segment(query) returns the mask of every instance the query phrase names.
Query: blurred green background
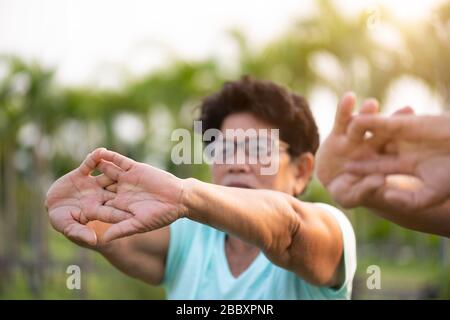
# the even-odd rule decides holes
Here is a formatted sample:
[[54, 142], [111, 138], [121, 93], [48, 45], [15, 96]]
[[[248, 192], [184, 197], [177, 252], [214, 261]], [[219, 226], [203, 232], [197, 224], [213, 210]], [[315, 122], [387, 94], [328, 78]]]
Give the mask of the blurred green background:
[[[228, 33], [240, 50], [234, 69], [224, 69], [216, 57], [193, 61], [175, 57], [171, 63], [142, 76], [127, 79], [121, 87], [115, 90], [77, 86], [64, 86], [55, 81], [54, 70], [40, 63], [9, 55], [0, 55], [0, 69], [4, 70], [0, 80], [0, 299], [145, 299], [164, 298], [163, 289], [150, 286], [121, 274], [97, 254], [78, 247], [53, 230], [49, 224], [44, 206], [45, 193], [52, 182], [78, 165], [89, 151], [98, 146], [105, 146], [138, 160], [166, 169], [180, 177], [194, 177], [209, 180], [208, 167], [204, 165], [174, 166], [170, 160], [172, 130], [181, 127], [191, 129], [201, 98], [219, 89], [224, 81], [236, 79], [243, 73], [280, 83], [310, 98], [317, 86], [338, 96], [351, 88], [360, 97], [375, 96], [383, 104], [395, 81], [406, 76], [422, 83], [439, 98], [443, 107], [450, 107], [450, 2], [441, 3], [428, 19], [410, 24], [397, 21], [381, 6], [376, 16], [401, 35], [401, 47], [392, 47], [375, 40], [372, 34], [377, 22], [370, 10], [352, 18], [342, 15], [330, 1], [318, 1], [318, 10], [315, 15], [295, 22], [280, 36], [261, 48], [252, 47], [246, 34], [237, 28]], [[450, 299], [450, 275], [448, 239], [409, 231], [376, 217], [362, 208], [346, 211], [354, 227], [357, 236], [358, 264], [353, 296], [357, 299]], [[66, 285], [66, 268], [73, 264], [80, 265], [82, 272], [82, 290], [67, 290]], [[366, 285], [368, 265], [380, 265], [382, 278], [382, 290], [369, 290]], [[326, 191], [315, 179], [302, 199], [332, 203]], [[326, 108], [319, 112], [334, 114], [335, 106], [312, 105], [312, 109]]]

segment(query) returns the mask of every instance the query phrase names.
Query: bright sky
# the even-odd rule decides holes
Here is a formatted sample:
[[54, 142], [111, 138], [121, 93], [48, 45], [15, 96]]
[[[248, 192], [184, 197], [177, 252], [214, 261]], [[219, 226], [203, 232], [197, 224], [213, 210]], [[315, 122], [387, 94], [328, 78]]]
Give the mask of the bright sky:
[[58, 76], [63, 82], [77, 84], [92, 80], [96, 81], [99, 68], [103, 70], [112, 65], [124, 65], [134, 73], [141, 73], [164, 62], [167, 51], [176, 53], [185, 58], [200, 58], [211, 55], [227, 57], [233, 54], [233, 48], [226, 36], [226, 30], [237, 26], [245, 29], [254, 45], [261, 44], [278, 33], [286, 29], [293, 17], [301, 16], [303, 10], [311, 11], [311, 0], [299, 7], [298, 0], [269, 1], [247, 0], [210, 1], [204, 0], [191, 0], [187, 1], [167, 0], [162, 1], [116, 0], [112, 1], [104, 0], [0, 0], [0, 52], [12, 52], [27, 57], [35, 57], [49, 65], [58, 67]]
[[[294, 19], [314, 13], [316, 3], [312, 0], [230, 0], [226, 1], [194, 0], [184, 1], [178, 0], [113, 0], [0, 0], [0, 53], [12, 53], [28, 58], [34, 58], [48, 66], [56, 67], [58, 81], [67, 84], [85, 84], [114, 87], [125, 70], [132, 74], [141, 74], [162, 65], [172, 53], [190, 59], [198, 59], [210, 56], [217, 56], [223, 61], [232, 61], [236, 51], [225, 31], [238, 26], [247, 34], [253, 46], [260, 46], [286, 29]], [[364, 10], [370, 10], [380, 4], [389, 8], [400, 19], [422, 19], [439, 0], [430, 1], [422, 0], [366, 0], [362, 1], [338, 0], [337, 4], [343, 13], [350, 16]], [[403, 79], [399, 89], [410, 91], [408, 98], [411, 98], [411, 88], [419, 88], [420, 101], [427, 101], [428, 94], [422, 84], [413, 79]], [[317, 103], [335, 103], [337, 98], [319, 88], [313, 96]], [[323, 134], [328, 131], [332, 117], [326, 115], [329, 111], [318, 111], [320, 117], [324, 117]], [[403, 104], [402, 98], [396, 98], [392, 105]], [[397, 92], [396, 97], [404, 97]]]
[[[134, 73], [141, 73], [162, 63], [168, 52], [159, 48], [165, 47], [183, 57], [198, 58], [213, 55], [225, 58], [232, 56], [233, 48], [224, 31], [237, 26], [245, 30], [254, 45], [261, 45], [287, 28], [294, 18], [306, 16], [314, 12], [315, 4], [313, 0], [231, 0], [225, 1], [191, 0], [187, 1], [175, 0], [154, 1], [150, 0], [32, 0], [0, 0], [0, 53], [14, 53], [26, 57], [36, 58], [48, 65], [58, 67], [58, 78], [63, 82], [78, 84], [91, 80], [96, 80], [99, 68], [103, 70], [112, 65], [122, 65]], [[387, 5], [399, 18], [416, 19], [425, 16], [437, 1], [418, 0], [414, 1], [392, 0], [379, 1], [371, 0], [359, 1], [341, 0], [336, 2], [344, 14], [352, 15], [364, 10], [369, 10], [378, 4]]]

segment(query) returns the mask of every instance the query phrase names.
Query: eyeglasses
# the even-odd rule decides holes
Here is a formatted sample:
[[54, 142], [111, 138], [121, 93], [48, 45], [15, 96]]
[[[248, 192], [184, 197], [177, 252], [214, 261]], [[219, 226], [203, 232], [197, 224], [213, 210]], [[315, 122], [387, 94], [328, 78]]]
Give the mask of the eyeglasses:
[[208, 156], [214, 163], [221, 164], [225, 163], [230, 164], [238, 163], [239, 164], [245, 163], [254, 164], [258, 163], [265, 164], [269, 164], [274, 157], [278, 157], [280, 152], [284, 152], [289, 150], [289, 144], [278, 139], [273, 139], [267, 136], [253, 136], [251, 137], [246, 137], [243, 139], [227, 139], [223, 137], [211, 142], [209, 149], [210, 153]]

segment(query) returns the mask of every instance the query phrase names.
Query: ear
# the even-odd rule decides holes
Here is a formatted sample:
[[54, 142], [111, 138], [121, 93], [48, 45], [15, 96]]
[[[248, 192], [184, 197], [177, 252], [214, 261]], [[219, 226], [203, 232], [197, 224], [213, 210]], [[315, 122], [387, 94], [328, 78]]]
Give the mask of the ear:
[[306, 152], [297, 157], [293, 162], [295, 179], [294, 184], [294, 194], [298, 195], [302, 193], [309, 182], [313, 174], [313, 171], [315, 159], [313, 154], [309, 152]]

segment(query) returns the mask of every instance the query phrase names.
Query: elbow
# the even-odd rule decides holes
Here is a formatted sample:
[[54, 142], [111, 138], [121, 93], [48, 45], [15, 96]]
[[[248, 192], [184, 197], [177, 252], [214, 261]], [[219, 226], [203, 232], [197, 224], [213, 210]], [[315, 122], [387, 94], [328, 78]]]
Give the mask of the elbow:
[[284, 207], [278, 207], [274, 212], [280, 213], [277, 220], [271, 220], [271, 223], [267, 225], [262, 249], [268, 258], [274, 263], [283, 268], [293, 272], [306, 281], [314, 285], [321, 286], [334, 286], [336, 283], [339, 264], [342, 248], [336, 248], [336, 244], [340, 243], [328, 232], [323, 232], [323, 228], [312, 227], [306, 221], [302, 212], [304, 208], [299, 206], [298, 202], [288, 201], [291, 199], [283, 198], [287, 201], [271, 202], [274, 203], [280, 203]]
[[300, 250], [301, 254], [298, 247], [296, 250], [289, 253], [289, 262], [288, 269], [292, 270], [296, 275], [313, 285], [331, 287], [338, 285], [340, 278], [340, 267], [342, 262], [343, 256], [342, 248], [339, 250], [334, 249], [327, 252], [327, 250], [323, 248], [319, 250]]
[[300, 218], [295, 214], [284, 219], [284, 222], [270, 228], [271, 232], [269, 232], [263, 245], [262, 250], [271, 261], [281, 267], [292, 270], [291, 266], [293, 261], [295, 258], [292, 253], [296, 250], [296, 243], [300, 233], [301, 225]]
[[275, 261], [284, 264], [289, 260], [289, 252], [290, 252], [295, 240], [300, 232], [301, 224], [300, 217], [292, 208], [287, 201], [278, 202], [278, 203], [282, 203], [286, 205], [285, 207], [275, 209], [274, 211], [280, 213], [276, 220], [271, 220], [266, 226], [266, 230], [262, 246], [262, 250], [269, 256], [278, 261]]

